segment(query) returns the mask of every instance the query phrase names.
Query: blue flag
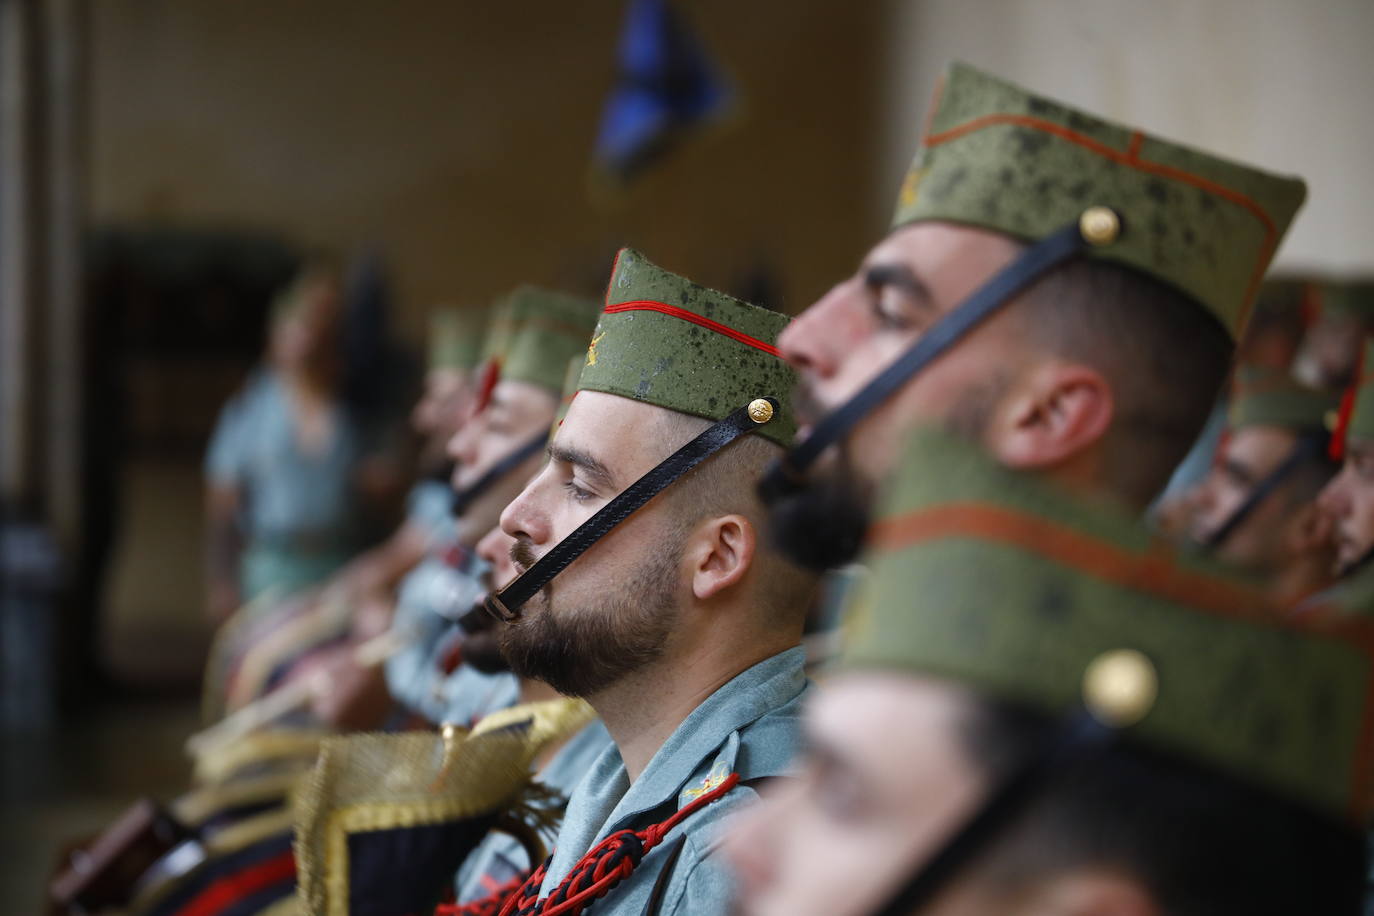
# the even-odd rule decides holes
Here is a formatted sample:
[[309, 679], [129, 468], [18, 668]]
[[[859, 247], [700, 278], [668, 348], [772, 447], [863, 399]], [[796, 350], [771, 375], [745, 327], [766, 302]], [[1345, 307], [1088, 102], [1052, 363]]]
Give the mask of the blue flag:
[[597, 164], [614, 176], [627, 181], [672, 147], [688, 129], [717, 115], [728, 106], [732, 92], [696, 37], [676, 13], [669, 0], [630, 0], [618, 48], [619, 75], [603, 112], [595, 153]]

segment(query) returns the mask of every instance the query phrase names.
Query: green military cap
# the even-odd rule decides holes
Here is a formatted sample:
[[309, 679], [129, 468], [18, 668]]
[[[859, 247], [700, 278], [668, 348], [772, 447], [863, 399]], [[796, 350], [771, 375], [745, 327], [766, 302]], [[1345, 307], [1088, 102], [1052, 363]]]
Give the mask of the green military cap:
[[1271, 275], [1264, 280], [1258, 293], [1254, 307], [1254, 314], [1266, 313], [1275, 315], [1288, 314], [1302, 316], [1305, 320], [1307, 311], [1314, 305], [1314, 288], [1316, 284], [1304, 279], [1293, 277], [1276, 277]]
[[597, 320], [598, 309], [595, 301], [531, 286], [522, 286], [508, 296], [510, 336], [500, 357], [500, 379], [533, 383], [557, 393], [561, 391], [568, 360], [585, 352]]
[[1334, 394], [1310, 388], [1299, 383], [1288, 373], [1262, 366], [1242, 366], [1237, 369], [1233, 395], [1228, 413], [1228, 424], [1231, 429], [1240, 429], [1249, 426], [1275, 426], [1301, 433], [1328, 431], [1338, 404], [1338, 397]]
[[1368, 323], [1374, 322], [1374, 281], [1368, 280], [1338, 282], [1332, 281], [1315, 284], [1313, 290], [1316, 307], [1322, 316], [1349, 317]]
[[430, 370], [441, 369], [471, 370], [478, 365], [484, 340], [485, 314], [448, 307], [441, 307], [430, 313], [428, 347], [428, 366]]
[[1374, 666], [1369, 643], [1334, 623], [1284, 620], [1259, 591], [1225, 577], [1201, 559], [1174, 556], [1135, 519], [1104, 505], [1081, 501], [1047, 482], [1002, 467], [971, 445], [931, 430], [917, 431], [886, 491], [870, 539], [870, 582], [842, 663], [845, 668], [907, 671], [963, 683], [982, 694], [1068, 715], [1084, 706], [1104, 723], [1126, 729], [1139, 740], [1180, 754], [1329, 812], [1358, 817], [1368, 809], [1372, 731], [1367, 733]]
[[1374, 441], [1374, 338], [1365, 341], [1355, 381], [1343, 397], [1336, 420], [1332, 425], [1333, 457], [1342, 458], [1347, 441], [1351, 438], [1367, 441]]
[[[951, 221], [995, 230], [1028, 241], [1038, 240], [1083, 217], [1092, 208], [1109, 207], [1121, 217], [1120, 234], [1109, 244], [1092, 245], [1088, 255], [1126, 264], [1179, 289], [1207, 308], [1237, 338], [1269, 262], [1306, 193], [1303, 181], [1269, 174], [1145, 134], [1041, 97], [957, 62], [945, 72], [922, 143], [900, 192], [893, 227], [928, 220]], [[1099, 220], [1085, 222], [1085, 234], [1113, 233], [1111, 215], [1093, 211]]]
[[771, 418], [757, 429], [760, 435], [787, 447], [795, 436], [796, 424], [788, 401], [797, 379], [776, 348], [777, 337], [790, 321], [787, 317], [696, 284], [655, 265], [638, 252], [626, 247], [617, 254], [606, 296], [606, 305], [586, 355], [578, 389], [610, 393], [715, 421], [768, 396], [780, 404], [777, 417], [765, 403]]

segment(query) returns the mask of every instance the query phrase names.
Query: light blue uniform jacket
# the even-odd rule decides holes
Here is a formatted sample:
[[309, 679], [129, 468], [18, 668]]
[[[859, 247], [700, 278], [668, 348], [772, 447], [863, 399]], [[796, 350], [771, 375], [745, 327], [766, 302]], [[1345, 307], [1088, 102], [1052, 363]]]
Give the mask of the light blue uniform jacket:
[[662, 746], [632, 786], [616, 746], [607, 747], [573, 793], [540, 896], [551, 893], [585, 853], [611, 833], [627, 828], [640, 829], [665, 820], [707, 788], [735, 771], [742, 783], [719, 800], [681, 822], [646, 856], [634, 873], [593, 907], [598, 916], [641, 916], [678, 837], [686, 837], [672, 870], [666, 876], [658, 913], [703, 916], [728, 913], [733, 884], [717, 853], [728, 817], [758, 800], [751, 783], [787, 774], [800, 746], [802, 704], [809, 685], [803, 672], [804, 651], [798, 646], [756, 664], [725, 684], [692, 712]]

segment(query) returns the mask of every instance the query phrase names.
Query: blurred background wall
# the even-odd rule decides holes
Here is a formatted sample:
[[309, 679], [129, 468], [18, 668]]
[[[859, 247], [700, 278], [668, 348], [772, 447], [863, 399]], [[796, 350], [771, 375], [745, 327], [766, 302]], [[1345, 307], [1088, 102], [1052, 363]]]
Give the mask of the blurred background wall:
[[680, 6], [737, 88], [740, 107], [621, 196], [589, 194], [589, 159], [603, 102], [614, 77], [622, 3], [442, 3], [408, 0], [384, 4], [325, 2], [105, 0], [93, 5], [91, 206], [95, 220], [126, 223], [215, 223], [263, 228], [309, 243], [340, 247], [379, 242], [392, 261], [406, 329], [418, 334], [424, 309], [439, 301], [484, 302], [520, 281], [590, 285], [602, 283], [615, 247], [627, 241], [701, 282], [725, 285], [763, 261], [777, 268], [786, 305], [796, 306], [834, 280], [881, 224], [885, 203], [870, 165], [877, 152], [882, 7], [877, 2], [821, 0], [692, 0]]
[[[617, 246], [632, 243], [661, 263], [705, 283], [744, 293], [764, 284], [774, 307], [797, 310], [846, 272], [884, 222], [886, 193], [870, 166], [878, 152], [883, 7], [876, 2], [694, 0], [681, 8], [735, 88], [737, 105], [634, 184], [618, 191], [592, 181], [590, 159], [602, 107], [614, 79], [622, 3], [387, 3], [104, 0], [90, 7], [90, 209], [95, 225], [164, 233], [179, 229], [256, 234], [344, 252], [375, 245], [387, 260], [394, 283], [397, 325], [417, 344], [427, 309], [440, 302], [479, 305], [523, 281], [598, 292]], [[118, 669], [146, 676], [157, 671], [149, 647], [181, 644], [172, 661], [195, 660], [200, 627], [198, 456], [136, 448], [122, 478], [125, 513], [110, 589], [108, 651]], [[171, 405], [162, 413], [198, 415], [202, 440], [225, 389], [223, 370], [210, 380], [205, 357], [175, 372], [133, 367], [131, 412], [158, 402], [158, 391], [202, 391], [201, 403]]]

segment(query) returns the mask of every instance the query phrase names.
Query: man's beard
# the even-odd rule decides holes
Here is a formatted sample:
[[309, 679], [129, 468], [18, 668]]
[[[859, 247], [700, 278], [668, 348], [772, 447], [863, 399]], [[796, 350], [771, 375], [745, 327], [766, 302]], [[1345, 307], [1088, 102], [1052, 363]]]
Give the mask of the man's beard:
[[843, 442], [836, 451], [837, 460], [831, 465], [812, 474], [803, 487], [777, 500], [769, 508], [769, 535], [776, 548], [795, 563], [809, 570], [821, 572], [853, 562], [859, 555], [870, 523], [871, 489], [852, 466]]
[[[813, 469], [803, 487], [773, 502], [769, 509], [770, 538], [776, 547], [799, 566], [818, 572], [841, 567], [859, 559], [871, 521], [875, 484], [855, 468], [846, 440], [835, 445], [835, 461], [827, 467]], [[997, 405], [1010, 384], [1002, 373], [992, 373], [984, 383], [965, 390], [940, 423], [951, 435], [982, 443]], [[814, 406], [814, 399], [802, 388], [794, 396], [794, 401]]]
[[[527, 605], [523, 615], [499, 629], [500, 648], [514, 673], [521, 677], [543, 681], [567, 697], [589, 697], [601, 692], [660, 658], [679, 617], [675, 590], [682, 550], [680, 539], [648, 554], [650, 558], [628, 581], [619, 582], [596, 606], [555, 609], [552, 583]], [[518, 541], [511, 549], [512, 557], [520, 567], [528, 569], [536, 561], [526, 541]]]

